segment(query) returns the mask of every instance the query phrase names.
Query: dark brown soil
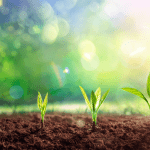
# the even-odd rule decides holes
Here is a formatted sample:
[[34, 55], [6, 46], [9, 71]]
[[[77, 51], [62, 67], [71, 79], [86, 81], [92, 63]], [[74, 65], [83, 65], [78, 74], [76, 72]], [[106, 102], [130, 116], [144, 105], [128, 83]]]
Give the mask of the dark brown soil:
[[150, 116], [133, 115], [129, 116], [121, 115], [104, 115], [98, 114], [97, 120], [96, 131], [94, 132], [91, 131], [93, 125], [91, 114], [80, 114], [50, 113], [45, 114], [44, 125], [43, 129], [41, 129], [41, 117], [40, 113], [26, 113], [22, 114], [0, 115], [0, 149], [3, 150], [150, 150]]

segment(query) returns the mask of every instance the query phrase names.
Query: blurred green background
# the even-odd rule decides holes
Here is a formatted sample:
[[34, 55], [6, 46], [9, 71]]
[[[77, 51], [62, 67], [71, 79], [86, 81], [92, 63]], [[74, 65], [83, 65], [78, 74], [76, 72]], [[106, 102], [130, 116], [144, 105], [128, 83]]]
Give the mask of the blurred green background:
[[[48, 91], [48, 100], [49, 104], [65, 104], [69, 103], [78, 104], [85, 103], [83, 96], [80, 90], [79, 85], [83, 87], [89, 98], [92, 90], [96, 90], [99, 86], [102, 91], [102, 95], [109, 89], [111, 89], [105, 101], [116, 104], [126, 103], [131, 102], [136, 99], [138, 103], [144, 101], [136, 96], [122, 90], [123, 87], [130, 87], [138, 89], [147, 97], [146, 88], [147, 77], [149, 73], [150, 57], [150, 46], [149, 42], [150, 32], [150, 11], [148, 7], [149, 2], [145, 0], [141, 1], [130, 0], [122, 1], [116, 0], [112, 1], [104, 0], [96, 0], [92, 1], [88, 0], [41, 0], [37, 1], [31, 0], [0, 0], [0, 88], [0, 105], [5, 106], [32, 105], [37, 103], [38, 90], [44, 98]], [[145, 101], [143, 105], [148, 108]]]

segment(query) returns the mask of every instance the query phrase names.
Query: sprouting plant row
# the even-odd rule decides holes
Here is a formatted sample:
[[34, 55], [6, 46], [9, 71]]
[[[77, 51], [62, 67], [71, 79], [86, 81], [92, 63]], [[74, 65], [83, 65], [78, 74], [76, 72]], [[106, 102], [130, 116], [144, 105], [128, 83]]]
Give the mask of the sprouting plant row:
[[[97, 116], [98, 111], [101, 105], [104, 101], [108, 94], [110, 89], [106, 92], [105, 92], [103, 96], [101, 98], [101, 91], [100, 86], [95, 92], [94, 94], [93, 89], [91, 93], [90, 102], [84, 90], [81, 86], [79, 86], [80, 88], [86, 103], [91, 112], [92, 116], [93, 123], [92, 130], [93, 131], [95, 131], [95, 128]], [[38, 96], [37, 101], [38, 106], [41, 111], [42, 123], [42, 128], [44, 124], [44, 117], [46, 110], [46, 108], [48, 100], [48, 92], [46, 95], [43, 104], [42, 102], [42, 98], [40, 92], [38, 92]], [[122, 90], [129, 92], [140, 97], [145, 100], [149, 107], [150, 110], [150, 105], [148, 101], [145, 97], [141, 92], [134, 88], [124, 87], [126, 88], [122, 88]], [[149, 97], [150, 97], [150, 72], [147, 80], [147, 92]]]

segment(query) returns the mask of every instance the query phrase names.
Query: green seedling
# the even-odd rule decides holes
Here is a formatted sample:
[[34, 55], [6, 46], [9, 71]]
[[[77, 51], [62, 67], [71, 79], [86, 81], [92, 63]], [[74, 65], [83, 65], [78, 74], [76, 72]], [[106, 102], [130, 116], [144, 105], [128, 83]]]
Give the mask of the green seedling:
[[92, 114], [93, 123], [92, 130], [93, 131], [95, 131], [95, 128], [97, 116], [98, 111], [101, 105], [105, 99], [108, 94], [108, 93], [110, 89], [106, 92], [105, 92], [103, 96], [101, 98], [101, 91], [100, 87], [96, 90], [95, 95], [93, 91], [91, 93], [90, 101], [89, 101], [87, 96], [84, 90], [81, 86], [79, 86], [84, 97], [86, 103]]
[[[134, 88], [130, 88], [126, 87], [121, 89], [123, 89], [123, 90], [131, 93], [140, 97], [145, 100], [149, 107], [150, 110], [150, 105], [148, 101], [145, 97], [141, 92]], [[150, 72], [147, 80], [147, 92], [149, 97], [150, 97]]]
[[48, 100], [48, 92], [45, 97], [44, 102], [42, 102], [42, 97], [40, 93], [41, 92], [38, 92], [37, 103], [38, 107], [41, 111], [42, 123], [41, 127], [42, 125], [42, 129], [44, 125], [44, 117], [46, 110], [46, 108]]

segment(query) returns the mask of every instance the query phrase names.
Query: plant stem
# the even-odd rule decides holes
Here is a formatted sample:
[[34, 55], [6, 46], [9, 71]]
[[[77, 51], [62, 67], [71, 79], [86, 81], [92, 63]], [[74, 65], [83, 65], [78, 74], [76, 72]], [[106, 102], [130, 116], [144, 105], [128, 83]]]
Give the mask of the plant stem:
[[95, 122], [93, 121], [92, 131], [94, 132], [95, 130]]
[[92, 116], [93, 120], [95, 123], [96, 124], [97, 117], [97, 113], [95, 112], [93, 112]]
[[44, 120], [43, 122], [41, 118], [41, 128], [45, 127], [44, 126]]
[[93, 112], [92, 116], [93, 120], [93, 124], [92, 129], [93, 133], [95, 130], [96, 121], [97, 117], [97, 113], [95, 112]]

